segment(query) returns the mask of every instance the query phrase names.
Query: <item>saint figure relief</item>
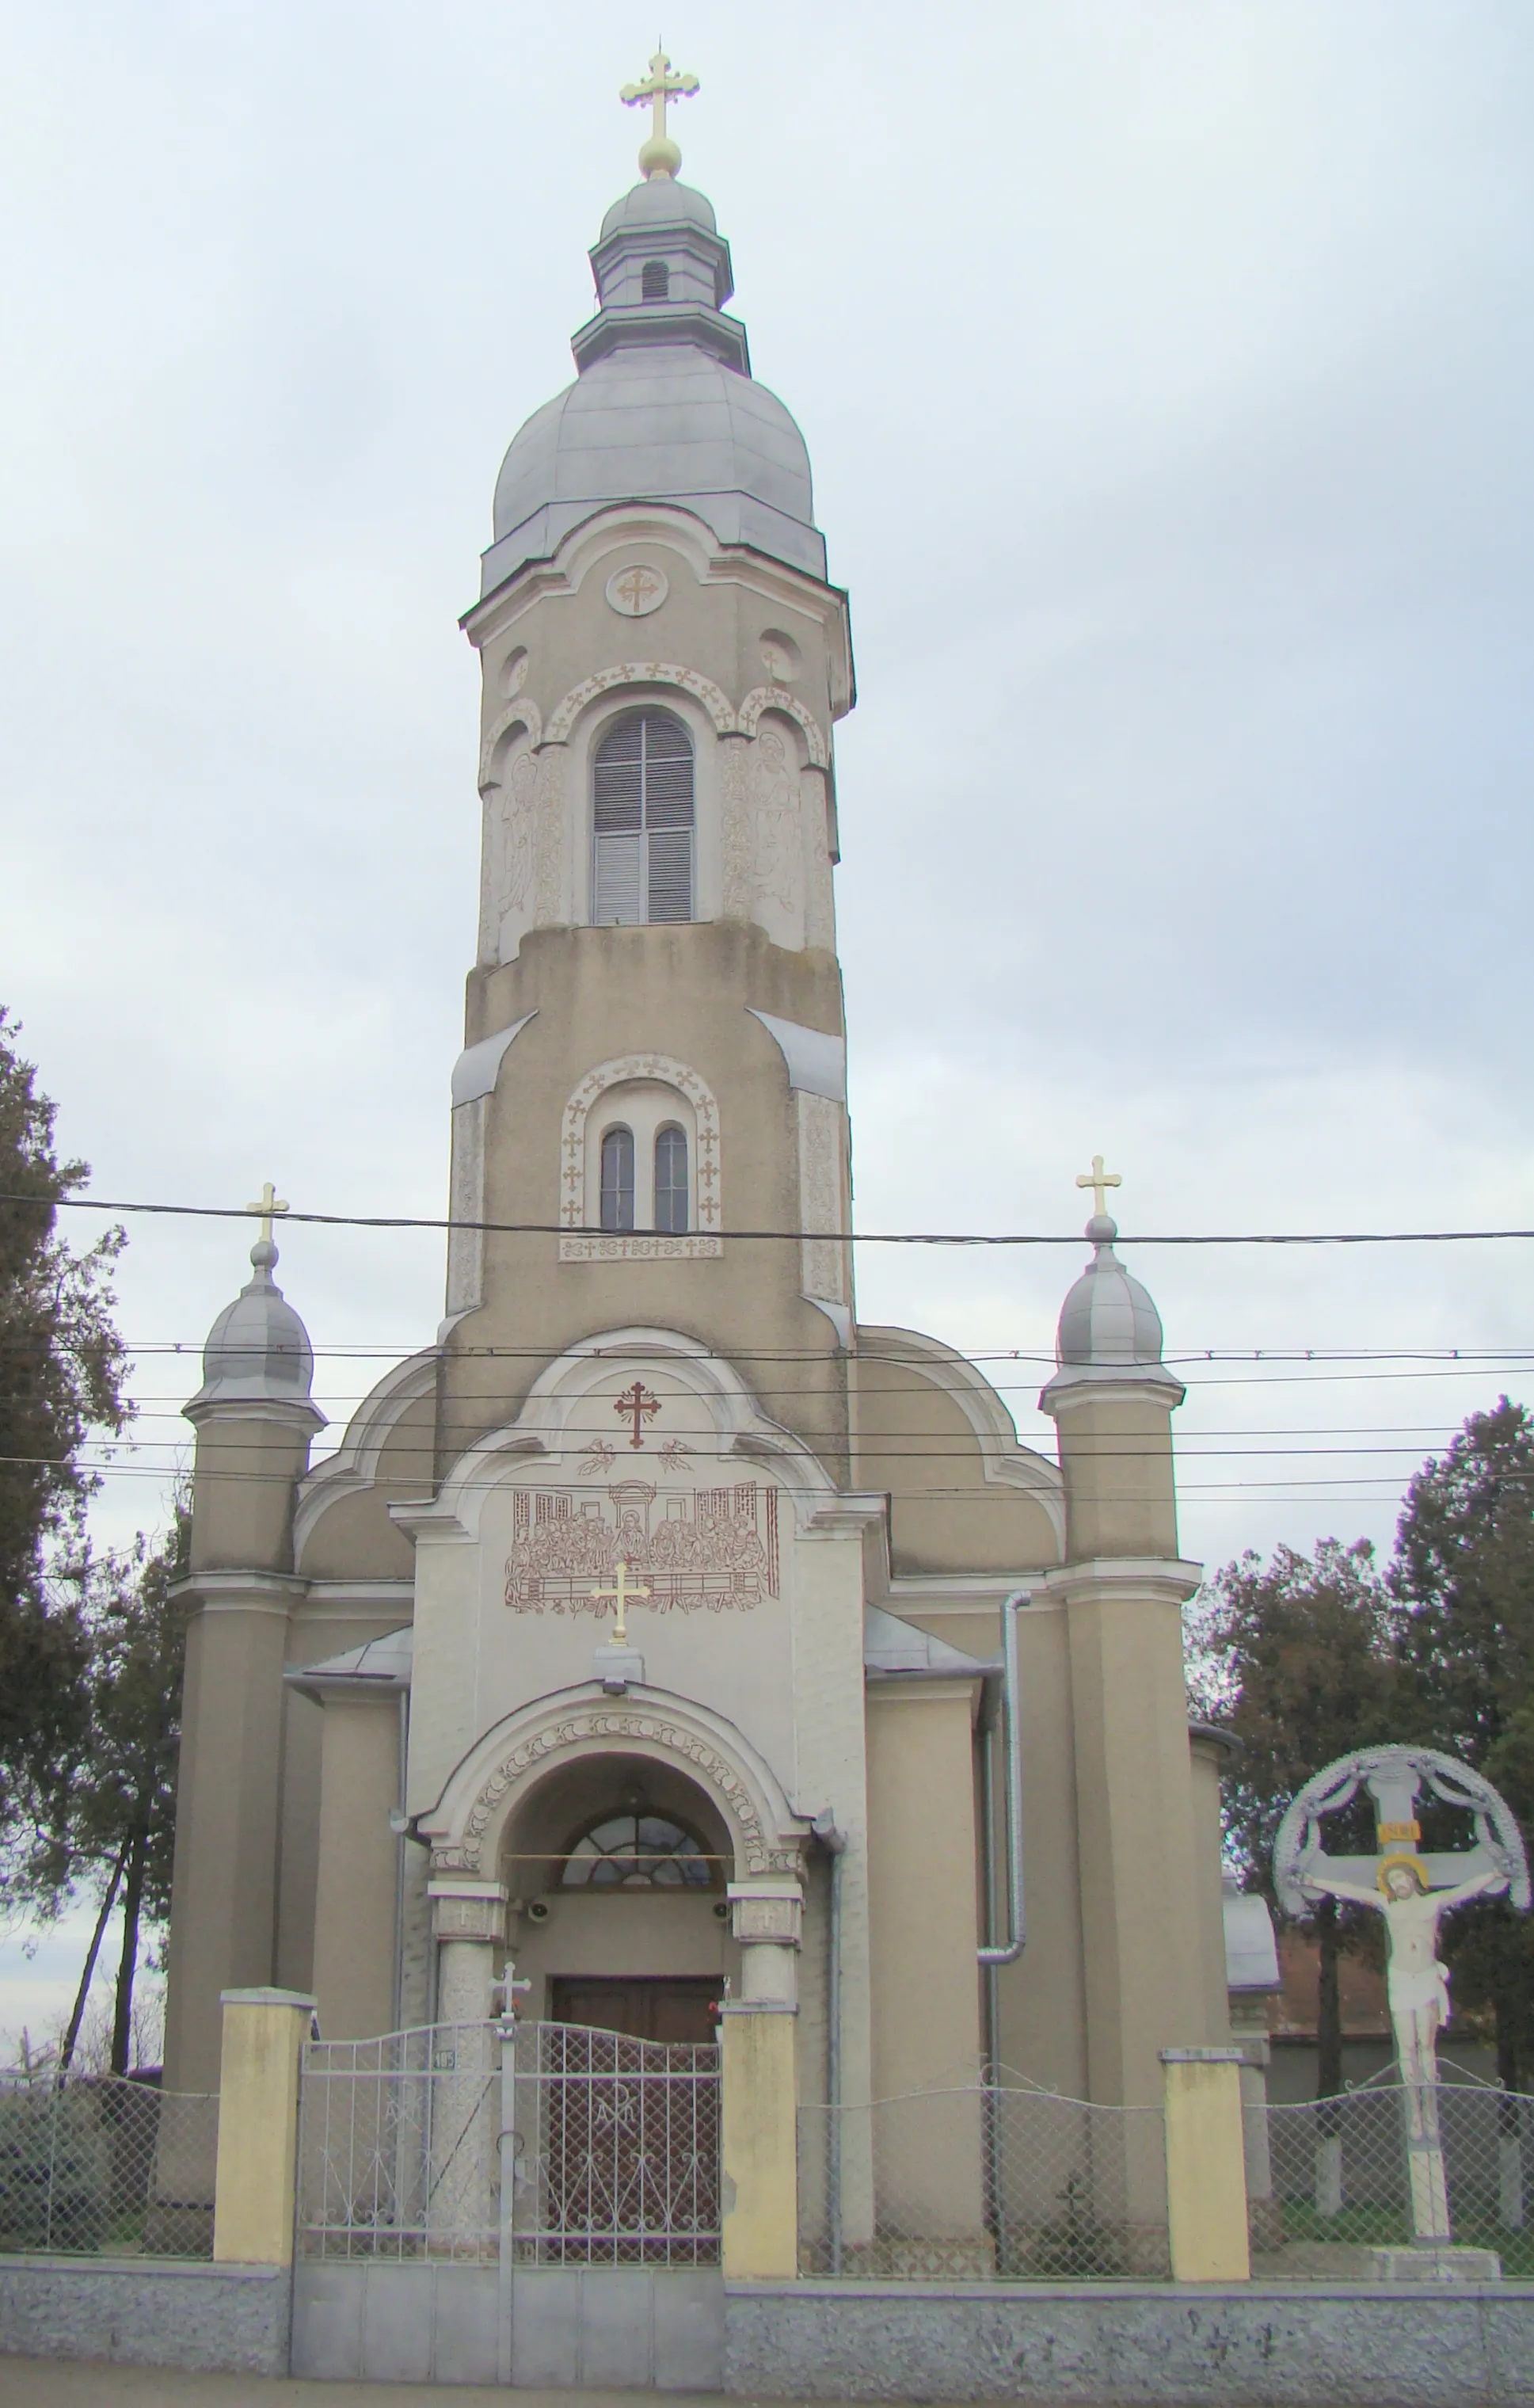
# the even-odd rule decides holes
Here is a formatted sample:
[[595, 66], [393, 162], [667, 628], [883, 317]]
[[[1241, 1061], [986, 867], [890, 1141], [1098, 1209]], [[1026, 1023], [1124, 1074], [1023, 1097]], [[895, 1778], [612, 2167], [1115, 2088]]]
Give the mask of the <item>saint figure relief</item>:
[[1510, 1886], [1506, 1871], [1487, 1867], [1452, 1888], [1431, 1889], [1419, 1860], [1402, 1853], [1383, 1857], [1373, 1889], [1341, 1878], [1319, 1864], [1316, 1851], [1301, 1858], [1297, 1870], [1303, 1889], [1316, 1895], [1327, 1893], [1383, 1912], [1388, 1942], [1387, 1994], [1403, 2080], [1410, 2084], [1431, 2083], [1436, 2077], [1436, 2036], [1449, 2015], [1449, 1974], [1437, 1954], [1438, 1927], [1444, 1913], [1476, 1896], [1501, 1892]]
[[769, 724], [763, 726], [756, 739], [751, 783], [751, 804], [754, 840], [755, 884], [760, 899], [777, 903], [784, 911], [795, 912], [801, 907], [803, 881], [802, 843], [797, 768], [782, 733]]
[[523, 749], [511, 761], [509, 776], [498, 789], [496, 813], [499, 824], [498, 873], [494, 890], [496, 921], [525, 907], [532, 882], [534, 860], [535, 809], [538, 766], [532, 752]]

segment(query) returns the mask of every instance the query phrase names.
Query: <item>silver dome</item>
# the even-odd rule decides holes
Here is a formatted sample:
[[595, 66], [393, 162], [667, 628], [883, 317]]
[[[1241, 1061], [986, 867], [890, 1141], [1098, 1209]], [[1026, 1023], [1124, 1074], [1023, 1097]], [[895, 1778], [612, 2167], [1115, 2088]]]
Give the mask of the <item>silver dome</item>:
[[188, 1417], [196, 1417], [201, 1410], [249, 1403], [283, 1403], [304, 1407], [319, 1426], [325, 1418], [310, 1401], [314, 1353], [305, 1326], [270, 1276], [279, 1251], [269, 1240], [259, 1240], [250, 1252], [254, 1275], [234, 1301], [220, 1313], [208, 1336], [203, 1356], [203, 1384], [185, 1409]]
[[1118, 1227], [1111, 1216], [1096, 1213], [1086, 1226], [1085, 1236], [1095, 1248], [1093, 1262], [1069, 1289], [1059, 1315], [1055, 1351], [1058, 1369], [1039, 1401], [1079, 1383], [1143, 1378], [1151, 1384], [1175, 1390], [1178, 1401], [1184, 1391], [1162, 1362], [1163, 1326], [1155, 1305], [1145, 1287], [1128, 1272], [1112, 1249]]
[[729, 254], [706, 197], [657, 175], [636, 187], [609, 211], [591, 260], [600, 308], [573, 338], [578, 380], [526, 421], [506, 453], [495, 492], [493, 545], [484, 556], [482, 593], [494, 590], [530, 560], [548, 557], [570, 530], [607, 504], [628, 501], [667, 501], [693, 510], [724, 543], [747, 545], [824, 580], [825, 544], [814, 525], [810, 467], [804, 437], [782, 402], [752, 378], [744, 326], [723, 309], [733, 290]]

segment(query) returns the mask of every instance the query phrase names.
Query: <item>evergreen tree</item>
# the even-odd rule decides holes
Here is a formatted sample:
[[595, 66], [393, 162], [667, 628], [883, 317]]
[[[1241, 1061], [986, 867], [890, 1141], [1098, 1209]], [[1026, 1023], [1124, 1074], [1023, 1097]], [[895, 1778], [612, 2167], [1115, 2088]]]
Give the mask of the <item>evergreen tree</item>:
[[[1266, 1567], [1254, 1551], [1224, 1568], [1201, 1592], [1191, 1619], [1195, 1702], [1241, 1743], [1224, 1783], [1226, 1847], [1249, 1887], [1272, 1899], [1272, 1844], [1283, 1813], [1304, 1782], [1340, 1755], [1400, 1735], [1392, 1727], [1397, 1689], [1390, 1597], [1376, 1569], [1369, 1542], [1323, 1540], [1312, 1558], [1281, 1546]], [[1317, 1900], [1311, 1916], [1320, 1947], [1317, 2096], [1337, 2095], [1342, 2084], [1339, 1966], [1341, 1954], [1369, 1941], [1368, 1917], [1329, 1897]]]
[[[1529, 1839], [1534, 1830], [1534, 1418], [1503, 1397], [1493, 1410], [1470, 1415], [1442, 1458], [1430, 1458], [1411, 1484], [1398, 1527], [1390, 1585], [1403, 1608], [1402, 1666], [1415, 1726], [1437, 1745], [1469, 1761], [1500, 1789]], [[1493, 2013], [1500, 2079], [1513, 2090], [1534, 2077], [1534, 1936], [1529, 1921], [1503, 1901], [1477, 1905], [1445, 1927], [1442, 1953], [1453, 1970], [1455, 2007]]]
[[90, 1884], [98, 1891], [98, 1917], [60, 2057], [66, 2071], [79, 2031], [100, 1942], [112, 1908], [121, 1901], [123, 1922], [113, 2016], [110, 2071], [126, 2072], [131, 2042], [134, 1990], [144, 1928], [165, 1925], [169, 1912], [186, 1609], [173, 1592], [184, 1570], [191, 1519], [179, 1499], [173, 1530], [164, 1542], [151, 1546], [141, 1535], [132, 1549], [84, 1567], [82, 1617], [90, 1638], [87, 1729], [50, 1830], [41, 1837], [22, 1877], [38, 1904], [50, 1913], [71, 1892]]
[[54, 1141], [56, 1107], [36, 1086], [36, 1069], [17, 1051], [15, 1024], [0, 1006], [0, 1842], [7, 1852], [55, 1812], [62, 1769], [79, 1744], [86, 1705], [84, 1680], [89, 1647], [73, 1583], [53, 1576], [82, 1546], [86, 1503], [99, 1483], [82, 1458], [91, 1431], [121, 1432], [130, 1414], [122, 1391], [127, 1359], [114, 1325], [110, 1270], [125, 1241], [120, 1229], [112, 1231], [76, 1254], [56, 1231], [58, 1201], [85, 1183], [89, 1166], [58, 1157]]

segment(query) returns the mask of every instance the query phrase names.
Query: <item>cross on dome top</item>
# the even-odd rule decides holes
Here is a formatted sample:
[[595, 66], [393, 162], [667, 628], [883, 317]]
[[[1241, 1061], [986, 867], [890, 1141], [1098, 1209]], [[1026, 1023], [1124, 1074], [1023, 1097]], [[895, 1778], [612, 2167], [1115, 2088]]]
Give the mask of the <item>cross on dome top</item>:
[[1077, 1175], [1076, 1183], [1079, 1189], [1091, 1189], [1094, 1194], [1095, 1217], [1100, 1220], [1107, 1217], [1106, 1192], [1109, 1188], [1118, 1188], [1122, 1183], [1122, 1175], [1107, 1173], [1104, 1168], [1104, 1158], [1100, 1154], [1093, 1156], [1090, 1173]]
[[279, 1257], [273, 1240], [273, 1217], [286, 1214], [291, 1209], [288, 1201], [278, 1197], [273, 1182], [265, 1182], [261, 1198], [246, 1205], [244, 1211], [260, 1217], [260, 1234], [250, 1257], [254, 1268], [269, 1269]]
[[650, 73], [645, 80], [624, 85], [619, 96], [625, 105], [638, 107], [648, 101], [652, 104], [652, 134], [640, 147], [638, 163], [644, 178], [675, 178], [682, 161], [680, 148], [667, 133], [667, 109], [670, 100], [693, 96], [700, 89], [698, 78], [689, 72], [672, 72], [669, 57], [659, 47], [649, 62]]

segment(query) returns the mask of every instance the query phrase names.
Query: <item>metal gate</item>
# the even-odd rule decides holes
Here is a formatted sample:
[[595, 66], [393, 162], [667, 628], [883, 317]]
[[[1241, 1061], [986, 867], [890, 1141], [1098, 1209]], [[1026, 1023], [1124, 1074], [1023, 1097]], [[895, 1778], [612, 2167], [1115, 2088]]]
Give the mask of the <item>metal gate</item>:
[[505, 2022], [422, 2028], [365, 2042], [311, 2042], [305, 2050], [302, 2076], [297, 2229], [301, 2259], [502, 2262], [508, 2265], [698, 2268], [720, 2262], [720, 2053], [717, 2045], [652, 2043], [580, 2026]]
[[717, 2044], [658, 2043], [579, 2026], [542, 2024], [519, 2028], [505, 2054], [510, 2069], [503, 2093], [503, 2164], [509, 2172], [509, 2240], [517, 2265], [698, 2267], [720, 2263], [720, 2053]]

